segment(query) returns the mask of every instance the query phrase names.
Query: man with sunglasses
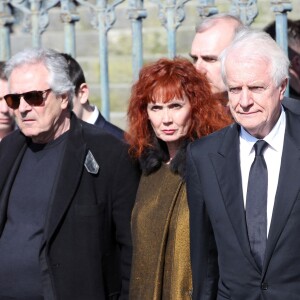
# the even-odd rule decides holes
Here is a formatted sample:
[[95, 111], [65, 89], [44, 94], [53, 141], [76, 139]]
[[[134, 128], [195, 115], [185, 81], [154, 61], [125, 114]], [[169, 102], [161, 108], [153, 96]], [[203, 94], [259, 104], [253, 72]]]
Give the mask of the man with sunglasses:
[[95, 126], [82, 122], [71, 112], [74, 89], [69, 77], [66, 60], [56, 51], [49, 49], [26, 49], [12, 57], [7, 63], [6, 72], [9, 82], [9, 94], [4, 96], [9, 107], [14, 110], [19, 129], [5, 138], [0, 145], [0, 299], [66, 299], [78, 300], [89, 299], [127, 299], [131, 258], [130, 216], [139, 179], [139, 172], [128, 157], [126, 144]]

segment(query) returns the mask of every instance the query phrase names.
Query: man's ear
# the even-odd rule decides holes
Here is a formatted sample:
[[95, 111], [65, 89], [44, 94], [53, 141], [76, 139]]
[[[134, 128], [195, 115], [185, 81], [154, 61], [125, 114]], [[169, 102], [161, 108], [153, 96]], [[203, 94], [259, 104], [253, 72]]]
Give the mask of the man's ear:
[[287, 88], [288, 82], [288, 78], [286, 78], [286, 79], [282, 81], [282, 84], [281, 82], [279, 89], [280, 87], [280, 99], [281, 101], [284, 97], [285, 92]]
[[62, 109], [66, 109], [69, 105], [68, 96], [67, 94], [64, 94], [60, 96], [61, 100], [61, 107]]
[[89, 89], [87, 84], [86, 83], [82, 83], [80, 86], [79, 90], [78, 91], [78, 95], [77, 95], [79, 102], [80, 100], [81, 105], [83, 105], [87, 103], [89, 96]]

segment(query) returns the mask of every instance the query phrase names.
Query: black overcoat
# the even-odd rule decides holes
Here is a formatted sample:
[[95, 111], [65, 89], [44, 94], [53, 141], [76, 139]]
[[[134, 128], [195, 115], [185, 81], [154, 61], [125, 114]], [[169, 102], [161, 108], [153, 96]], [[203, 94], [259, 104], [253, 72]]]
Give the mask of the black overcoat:
[[193, 299], [244, 300], [296, 300], [300, 299], [300, 241], [299, 237], [300, 225], [300, 117], [286, 109], [286, 125], [280, 171], [271, 223], [268, 235], [265, 257], [262, 270], [260, 270], [251, 253], [247, 232], [242, 187], [239, 153], [239, 136], [240, 126], [235, 124], [212, 134], [193, 143], [188, 150], [187, 177], [187, 184], [188, 200], [190, 209], [191, 251], [193, 278]]
[[[97, 127], [78, 120], [72, 113], [71, 125], [66, 142], [66, 146], [55, 188], [51, 195], [51, 205], [45, 225], [44, 236], [41, 251], [41, 268], [47, 267], [49, 272], [42, 272], [43, 280], [45, 287], [45, 299], [75, 300], [118, 299], [118, 295], [122, 293], [120, 299], [127, 299], [131, 261], [131, 251], [130, 218], [139, 180], [139, 169], [129, 160], [127, 146], [121, 141]], [[6, 219], [6, 213], [10, 190], [23, 155], [27, 147], [25, 136], [17, 129], [0, 143], [0, 234], [2, 233]], [[93, 167], [85, 168], [85, 162], [88, 152], [92, 154], [99, 167], [97, 174], [92, 173]]]

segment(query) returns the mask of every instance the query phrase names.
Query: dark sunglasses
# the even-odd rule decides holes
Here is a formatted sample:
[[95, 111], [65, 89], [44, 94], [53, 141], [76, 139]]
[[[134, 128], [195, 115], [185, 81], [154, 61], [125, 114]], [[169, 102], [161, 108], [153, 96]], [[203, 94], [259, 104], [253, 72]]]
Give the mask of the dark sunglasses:
[[50, 87], [49, 89], [42, 91], [31, 91], [21, 94], [8, 94], [4, 96], [4, 98], [9, 108], [16, 109], [19, 108], [21, 96], [29, 105], [33, 106], [37, 106], [41, 105], [44, 101], [44, 94], [50, 91], [51, 91]]

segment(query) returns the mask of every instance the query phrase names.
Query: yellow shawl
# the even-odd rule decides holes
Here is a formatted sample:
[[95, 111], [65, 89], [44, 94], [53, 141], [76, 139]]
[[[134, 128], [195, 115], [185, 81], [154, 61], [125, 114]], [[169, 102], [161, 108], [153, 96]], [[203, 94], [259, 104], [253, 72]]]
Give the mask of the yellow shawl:
[[177, 300], [191, 299], [192, 287], [192, 281], [190, 261], [189, 215], [185, 185], [180, 176], [172, 173], [167, 165], [163, 165], [158, 171], [147, 176], [142, 176], [137, 195], [136, 203], [132, 215], [133, 255], [130, 289], [130, 300]]

